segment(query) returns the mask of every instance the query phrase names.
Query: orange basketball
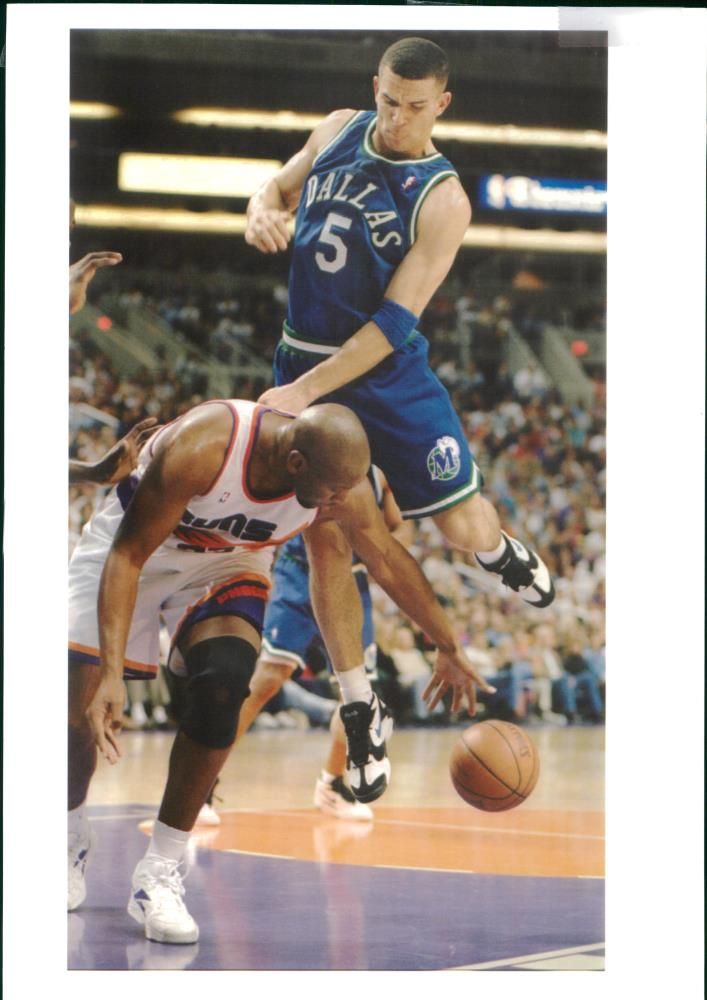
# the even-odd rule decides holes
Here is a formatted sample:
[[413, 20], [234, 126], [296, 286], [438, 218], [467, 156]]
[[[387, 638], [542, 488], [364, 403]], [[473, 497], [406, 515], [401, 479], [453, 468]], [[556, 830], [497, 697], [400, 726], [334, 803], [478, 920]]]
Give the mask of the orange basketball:
[[456, 791], [468, 803], [481, 810], [492, 812], [510, 810], [525, 801], [535, 787], [539, 772], [539, 757], [535, 745], [525, 731], [518, 726], [502, 721], [490, 720], [475, 724], [464, 730], [452, 749], [450, 760], [450, 775]]

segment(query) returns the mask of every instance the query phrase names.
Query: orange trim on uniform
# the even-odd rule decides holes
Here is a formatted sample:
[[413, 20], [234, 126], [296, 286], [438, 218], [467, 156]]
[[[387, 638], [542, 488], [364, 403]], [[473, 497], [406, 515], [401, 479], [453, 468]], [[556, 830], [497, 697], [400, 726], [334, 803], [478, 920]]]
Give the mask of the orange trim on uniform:
[[[242, 485], [244, 494], [251, 502], [259, 504], [266, 504], [280, 502], [291, 498], [295, 495], [294, 490], [278, 496], [263, 499], [253, 496], [249, 489], [247, 479], [248, 468], [251, 457], [251, 453], [257, 431], [265, 412], [276, 412], [269, 408], [262, 405], [256, 405], [252, 415], [250, 435], [243, 458], [242, 467]], [[270, 541], [268, 544], [277, 544]]]
[[[68, 646], [70, 651], [94, 656], [100, 660], [100, 649], [84, 645], [76, 642], [69, 641]], [[146, 664], [126, 658], [124, 658], [124, 669], [127, 668], [155, 673], [158, 671], [158, 664]]]
[[230, 412], [232, 417], [233, 423], [230, 440], [220, 469], [209, 488], [204, 494], [197, 494], [201, 497], [207, 497], [214, 491], [228, 464], [235, 445], [240, 424], [240, 418], [237, 409], [230, 400], [213, 400], [208, 402], [222, 403]]
[[173, 647], [185, 621], [195, 608], [211, 599], [217, 591], [235, 584], [242, 580], [253, 580], [261, 582], [265, 587], [267, 591], [263, 595], [263, 600], [268, 601], [272, 585], [271, 580], [261, 574], [244, 572], [224, 581], [220, 582], [212, 587], [205, 595], [195, 602], [187, 607], [173, 631], [172, 647]]

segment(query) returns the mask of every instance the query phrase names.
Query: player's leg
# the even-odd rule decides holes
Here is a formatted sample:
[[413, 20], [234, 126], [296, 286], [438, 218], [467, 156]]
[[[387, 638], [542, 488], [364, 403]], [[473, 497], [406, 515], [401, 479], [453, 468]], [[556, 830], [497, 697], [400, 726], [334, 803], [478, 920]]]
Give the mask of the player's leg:
[[242, 705], [238, 724], [237, 739], [239, 739], [246, 733], [261, 710], [280, 690], [285, 682], [291, 677], [296, 667], [293, 661], [263, 659], [262, 654], [258, 660], [250, 686], [250, 693]]
[[[352, 571], [352, 552], [340, 528], [334, 522], [320, 522], [313, 525], [305, 532], [311, 572], [310, 589], [312, 604], [340, 689], [342, 704], [340, 715], [345, 727], [348, 748], [346, 771], [349, 786], [358, 801], [370, 802], [382, 795], [387, 786], [391, 771], [385, 743], [392, 734], [393, 720], [385, 705], [373, 691], [366, 672], [362, 639], [363, 614], [361, 600]], [[341, 615], [341, 607], [346, 608], [346, 615]]]
[[474, 554], [482, 568], [501, 577], [502, 582], [518, 592], [525, 601], [539, 607], [546, 607], [555, 597], [549, 573], [537, 554], [503, 532], [495, 508], [481, 494], [483, 477], [470, 452], [466, 435], [445, 388], [429, 367], [427, 341], [419, 335], [388, 358], [362, 384], [335, 393], [335, 400], [350, 406], [363, 422], [370, 441], [373, 462], [383, 470], [404, 517], [409, 518], [431, 516], [452, 546]]
[[444, 536], [454, 547], [473, 554], [483, 569], [500, 576], [503, 583], [518, 593], [524, 601], [537, 607], [547, 607], [554, 600], [554, 589], [550, 575], [545, 565], [536, 553], [502, 531], [498, 516], [492, 504], [478, 492], [453, 506], [434, 514], [434, 520]]
[[96, 769], [97, 753], [95, 743], [86, 716], [86, 711], [101, 679], [98, 665], [80, 662], [70, 656], [69, 672], [68, 783], [68, 911], [74, 910], [84, 901], [86, 894], [85, 872], [94, 846], [94, 836], [85, 811], [85, 803], [91, 779]]
[[187, 679], [184, 712], [171, 752], [167, 780], [157, 819], [145, 857], [139, 862], [133, 875], [128, 911], [137, 921], [144, 924], [146, 936], [152, 940], [170, 943], [192, 943], [198, 939], [198, 927], [182, 902], [183, 890], [180, 868], [184, 863], [190, 834], [202, 806], [225, 762], [235, 741], [240, 709], [249, 691], [260, 641], [259, 631], [241, 617], [225, 615], [202, 619], [184, 630], [178, 639], [179, 651], [184, 661]]

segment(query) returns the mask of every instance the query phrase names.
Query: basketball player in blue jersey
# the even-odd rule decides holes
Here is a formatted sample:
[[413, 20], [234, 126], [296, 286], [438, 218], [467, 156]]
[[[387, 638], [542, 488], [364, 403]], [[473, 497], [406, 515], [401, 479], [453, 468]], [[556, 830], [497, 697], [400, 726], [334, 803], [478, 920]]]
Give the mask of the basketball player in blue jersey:
[[[416, 330], [418, 318], [451, 268], [471, 217], [471, 206], [452, 164], [434, 147], [431, 137], [435, 121], [450, 105], [447, 56], [435, 43], [415, 37], [394, 42], [384, 53], [373, 83], [376, 111], [336, 110], [316, 127], [305, 144], [249, 201], [246, 241], [266, 254], [289, 248], [291, 213], [296, 213], [289, 285], [287, 320], [274, 360], [275, 385], [260, 401], [297, 414], [314, 401], [338, 401], [357, 413], [368, 433], [373, 462], [384, 471], [405, 518], [431, 516], [450, 544], [474, 555], [483, 568], [497, 575], [528, 603], [543, 609], [555, 599], [551, 577], [537, 554], [503, 532], [495, 509], [480, 493], [483, 481], [447, 392], [428, 366], [428, 341]], [[324, 570], [331, 551], [342, 544], [333, 529], [310, 545], [310, 559]], [[375, 704], [361, 664], [357, 666], [360, 700], [369, 700], [373, 719]], [[322, 596], [318, 616], [334, 614], [339, 597], [332, 589]], [[339, 650], [340, 662], [350, 668], [353, 650]]]
[[[167, 667], [186, 679], [185, 706], [171, 752], [166, 786], [148, 849], [133, 875], [128, 911], [153, 941], [190, 944], [198, 940], [198, 926], [184, 904], [180, 870], [200, 808], [229, 754], [258, 653], [274, 547], [299, 531], [325, 532], [340, 525], [346, 545], [330, 553], [324, 578], [312, 565], [312, 597], [322, 633], [336, 669], [345, 709], [353, 702], [341, 651], [348, 650], [353, 662], [362, 662], [360, 605], [351, 570], [351, 552], [354, 548], [382, 588], [437, 644], [439, 651], [427, 694], [432, 706], [451, 688], [456, 707], [466, 697], [473, 714], [476, 688], [493, 692], [465, 656], [447, 618], [415, 561], [387, 530], [366, 477], [371, 455], [364, 429], [350, 409], [330, 404], [314, 407], [296, 418], [244, 400], [214, 400], [196, 407], [156, 433], [142, 448], [136, 469], [114, 489], [86, 527], [69, 564], [69, 910], [81, 905], [86, 893], [84, 874], [93, 846], [84, 806], [99, 751], [110, 764], [120, 759], [119, 735], [125, 698], [124, 676], [150, 676], [158, 670], [160, 624], [166, 622], [172, 641]], [[382, 711], [373, 737], [380, 760], [368, 761], [369, 727], [358, 732], [363, 752], [349, 741], [349, 752], [361, 787], [377, 791], [387, 780], [385, 745], [390, 729]], [[346, 599], [343, 607], [320, 614], [320, 595], [331, 586]]]

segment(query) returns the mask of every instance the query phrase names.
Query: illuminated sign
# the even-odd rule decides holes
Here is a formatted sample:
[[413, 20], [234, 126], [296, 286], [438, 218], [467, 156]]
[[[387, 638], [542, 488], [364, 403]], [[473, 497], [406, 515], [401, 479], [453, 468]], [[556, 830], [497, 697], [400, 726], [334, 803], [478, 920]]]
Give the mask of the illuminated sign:
[[524, 211], [578, 213], [597, 215], [605, 215], [607, 210], [607, 186], [605, 182], [569, 180], [520, 176], [505, 176], [497, 174], [481, 177], [479, 188], [481, 206], [497, 210], [519, 210]]

